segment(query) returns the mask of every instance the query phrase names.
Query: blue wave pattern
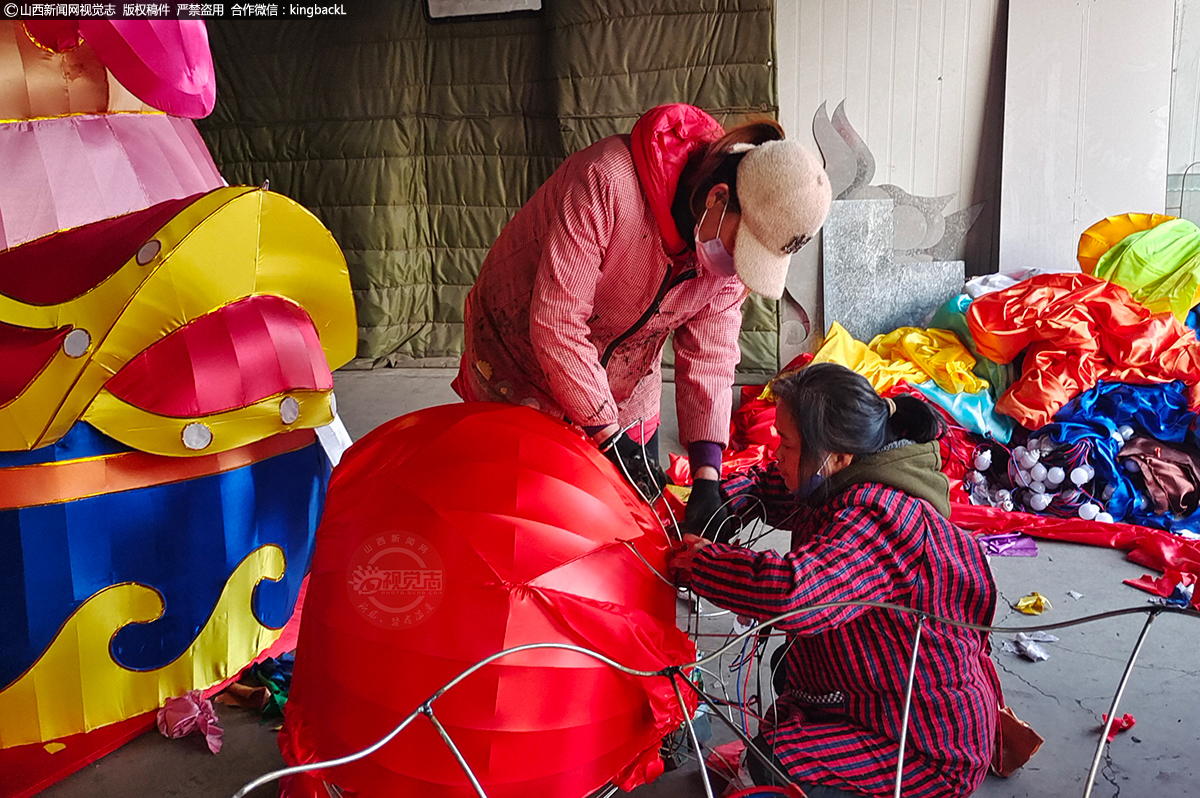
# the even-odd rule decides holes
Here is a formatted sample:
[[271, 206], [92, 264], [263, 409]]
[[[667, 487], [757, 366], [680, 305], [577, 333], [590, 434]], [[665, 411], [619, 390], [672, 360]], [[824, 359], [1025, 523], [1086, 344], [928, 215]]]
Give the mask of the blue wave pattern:
[[[321, 515], [331, 465], [318, 442], [302, 449], [278, 455], [235, 470], [187, 481], [38, 507], [0, 511], [0, 690], [12, 683], [41, 656], [72, 612], [95, 593], [114, 584], [137, 582], [157, 589], [164, 596], [165, 614], [157, 621], [126, 626], [112, 638], [111, 652], [116, 663], [133, 670], [151, 670], [169, 664], [189, 647], [211, 614], [227, 580], [244, 557], [265, 544], [279, 545], [287, 561], [285, 576], [277, 582], [262, 581], [255, 592], [253, 610], [260, 623], [279, 629], [291, 616], [302, 580], [310, 565], [315, 531]], [[105, 451], [104, 435], [74, 431], [58, 443], [75, 446], [72, 458]], [[4, 465], [17, 465], [3, 452]]]

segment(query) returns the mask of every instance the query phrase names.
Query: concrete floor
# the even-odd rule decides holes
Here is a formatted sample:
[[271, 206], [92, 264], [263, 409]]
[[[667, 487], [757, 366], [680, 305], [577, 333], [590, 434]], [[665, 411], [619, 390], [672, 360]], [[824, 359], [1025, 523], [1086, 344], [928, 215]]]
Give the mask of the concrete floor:
[[[1057, 632], [1061, 642], [1046, 644], [1052, 659], [1034, 664], [1004, 652], [994, 639], [995, 655], [1009, 704], [1047, 739], [1045, 745], [1025, 769], [1006, 781], [990, 776], [976, 795], [986, 798], [1081, 795], [1101, 722], [1143, 622], [1137, 615]], [[1149, 796], [1172, 798], [1200, 793], [1200, 620], [1167, 615], [1155, 622], [1120, 709], [1137, 717], [1137, 727], [1119, 735], [1109, 749], [1093, 796]], [[213, 798], [232, 795], [244, 782], [281, 765], [273, 732], [247, 712], [218, 707], [226, 731], [224, 751], [210, 756], [198, 736], [170, 742], [153, 731], [42, 793], [53, 798], [106, 798], [110, 796], [179, 796]], [[1145, 572], [1115, 551], [1043, 542], [1037, 559], [993, 558], [992, 567], [1003, 598], [997, 624], [1028, 625], [1036, 620], [1010, 610], [1007, 605], [1035, 589], [1051, 599], [1054, 606], [1044, 621], [1065, 620], [1111, 609], [1145, 605], [1146, 595], [1120, 583]], [[448, 386], [452, 373], [444, 370], [344, 372], [336, 376], [340, 411], [352, 436], [356, 439], [386, 420], [422, 407], [456, 400]], [[694, 763], [632, 793], [638, 798], [681, 798], [704, 795]], [[674, 425], [672, 386], [667, 386], [664, 404], [664, 451], [680, 451]], [[732, 620], [727, 616], [708, 619], [705, 630], [727, 632]], [[1084, 595], [1078, 601], [1066, 595], [1071, 589]], [[728, 733], [718, 733], [716, 743], [729, 739]], [[767, 541], [780, 546], [781, 535]], [[265, 787], [258, 795], [274, 794]]]

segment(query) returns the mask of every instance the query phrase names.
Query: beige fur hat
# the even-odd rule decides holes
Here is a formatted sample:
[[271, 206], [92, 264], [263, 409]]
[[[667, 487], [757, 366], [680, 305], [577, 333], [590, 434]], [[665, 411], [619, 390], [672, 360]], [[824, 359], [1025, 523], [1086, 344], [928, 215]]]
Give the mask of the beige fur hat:
[[736, 273], [749, 289], [768, 298], [777, 299], [782, 296], [788, 267], [792, 255], [813, 237], [825, 221], [831, 202], [831, 185], [818, 156], [799, 143], [787, 139], [767, 142], [749, 149], [738, 167], [737, 192], [742, 214], [733, 255]]

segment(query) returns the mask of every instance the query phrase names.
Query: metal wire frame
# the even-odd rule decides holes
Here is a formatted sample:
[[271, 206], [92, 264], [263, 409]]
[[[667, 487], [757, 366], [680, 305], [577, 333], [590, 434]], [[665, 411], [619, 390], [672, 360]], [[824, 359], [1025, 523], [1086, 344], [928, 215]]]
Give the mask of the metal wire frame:
[[[1047, 624], [1016, 626], [989, 626], [939, 617], [909, 607], [877, 601], [842, 601], [813, 604], [776, 616], [733, 638], [720, 648], [690, 663], [672, 666], [656, 671], [645, 671], [627, 667], [600, 653], [578, 646], [562, 643], [537, 643], [518, 646], [492, 654], [464, 670], [436, 691], [389, 732], [370, 746], [337, 759], [294, 766], [267, 773], [248, 783], [235, 793], [233, 798], [243, 798], [261, 786], [284, 777], [312, 771], [330, 769], [362, 759], [383, 748], [422, 714], [428, 718], [455, 758], [480, 798], [488, 797], [473, 771], [433, 712], [433, 703], [448, 691], [482, 668], [511, 655], [534, 650], [566, 650], [587, 656], [628, 675], [641, 678], [668, 678], [680, 704], [688, 731], [698, 756], [701, 751], [697, 735], [680, 688], [681, 683], [694, 692], [698, 700], [714, 710], [711, 715], [720, 719], [774, 775], [785, 783], [791, 783], [790, 776], [781, 770], [772, 757], [759, 750], [747, 734], [720, 712], [715, 700], [703, 692], [686, 673], [719, 659], [750, 636], [799, 616], [817, 611], [853, 607], [883, 609], [916, 616], [918, 620], [911, 651], [910, 668], [901, 725], [901, 737], [894, 796], [901, 796], [903, 776], [902, 764], [915, 678], [915, 670], [923, 629], [929, 622], [989, 633], [1012, 634], [1019, 632], [1056, 630], [1124, 616], [1146, 614], [1147, 618], [1127, 663], [1113, 699], [1084, 788], [1083, 798], [1090, 798], [1108, 734], [1132, 670], [1154, 620], [1161, 614], [1176, 614], [1200, 619], [1200, 612], [1190, 609], [1156, 605], [1125, 608]], [[711, 798], [713, 792], [707, 769], [701, 762], [701, 769], [706, 795]]]

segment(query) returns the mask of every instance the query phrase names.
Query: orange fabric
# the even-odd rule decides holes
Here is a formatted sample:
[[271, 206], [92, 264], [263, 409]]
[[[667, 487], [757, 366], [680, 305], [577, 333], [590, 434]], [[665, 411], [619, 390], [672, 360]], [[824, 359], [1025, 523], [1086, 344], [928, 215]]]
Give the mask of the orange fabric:
[[998, 733], [996, 739], [997, 743], [993, 756], [992, 766], [993, 772], [1000, 777], [1007, 778], [1026, 764], [1046, 740], [1027, 723], [1019, 719], [1009, 707], [1003, 706], [998, 713]]
[[1131, 234], [1155, 227], [1176, 217], [1157, 214], [1128, 213], [1103, 219], [1089, 227], [1081, 236], [1078, 248], [1077, 259], [1083, 272], [1093, 274], [1098, 261], [1112, 247]]
[[996, 403], [997, 411], [1010, 415], [1028, 429], [1037, 429], [1049, 422], [1059, 409], [1078, 394], [1093, 387], [1099, 379], [1147, 385], [1181, 379], [1190, 386], [1190, 404], [1194, 408], [1200, 405], [1200, 345], [1193, 332], [1168, 313], [1154, 314], [1133, 300], [1126, 289], [1093, 276], [1074, 273], [1038, 275], [1006, 289], [975, 299], [967, 313], [968, 324], [981, 356], [1006, 364], [1025, 351], [1021, 376]]
[[297, 450], [313, 443], [315, 432], [305, 429], [274, 436], [240, 448], [215, 454], [188, 458], [167, 457], [135, 451], [88, 459], [37, 464], [0, 470], [0, 510], [59, 503], [85, 497], [181, 481], [231, 470], [280, 454]]

